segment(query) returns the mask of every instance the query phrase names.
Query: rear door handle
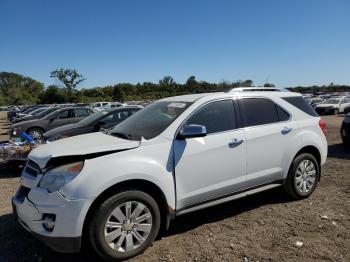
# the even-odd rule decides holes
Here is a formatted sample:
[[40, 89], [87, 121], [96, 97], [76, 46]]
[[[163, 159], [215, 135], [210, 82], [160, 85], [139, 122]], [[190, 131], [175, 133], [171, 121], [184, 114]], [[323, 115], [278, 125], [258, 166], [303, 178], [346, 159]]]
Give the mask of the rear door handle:
[[285, 135], [289, 133], [293, 130], [292, 128], [284, 127], [281, 131], [282, 134]]
[[233, 142], [228, 143], [228, 146], [231, 148], [237, 147], [238, 146], [244, 142], [245, 141], [241, 139], [237, 139], [235, 138], [231, 141]]

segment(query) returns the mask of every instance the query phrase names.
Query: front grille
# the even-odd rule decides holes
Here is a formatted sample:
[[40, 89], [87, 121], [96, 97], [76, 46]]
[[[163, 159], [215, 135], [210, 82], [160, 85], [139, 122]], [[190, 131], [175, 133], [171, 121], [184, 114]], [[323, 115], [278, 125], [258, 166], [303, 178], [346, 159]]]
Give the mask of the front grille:
[[38, 165], [34, 162], [32, 160], [28, 160], [25, 170], [26, 173], [30, 174], [30, 175], [35, 177], [40, 173], [40, 169], [39, 165]]
[[24, 186], [20, 186], [20, 187], [17, 193], [16, 199], [21, 203], [23, 203], [23, 202], [25, 198], [29, 193], [31, 189]]

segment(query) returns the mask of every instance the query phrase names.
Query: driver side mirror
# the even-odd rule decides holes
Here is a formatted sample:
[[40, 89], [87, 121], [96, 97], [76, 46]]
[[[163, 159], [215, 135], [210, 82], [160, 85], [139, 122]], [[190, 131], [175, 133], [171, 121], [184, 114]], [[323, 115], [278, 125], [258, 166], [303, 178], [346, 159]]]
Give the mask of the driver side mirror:
[[205, 126], [201, 125], [198, 125], [193, 124], [185, 126], [181, 129], [177, 136], [177, 139], [183, 139], [190, 138], [203, 137], [207, 135], [207, 131]]

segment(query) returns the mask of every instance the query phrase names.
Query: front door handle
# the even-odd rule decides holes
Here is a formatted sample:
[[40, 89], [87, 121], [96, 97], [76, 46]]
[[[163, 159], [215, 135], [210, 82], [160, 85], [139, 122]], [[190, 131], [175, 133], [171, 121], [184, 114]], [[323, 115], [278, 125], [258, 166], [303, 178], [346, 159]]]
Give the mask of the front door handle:
[[285, 135], [289, 133], [293, 130], [292, 128], [284, 127], [281, 131], [282, 134]]
[[231, 141], [233, 142], [228, 143], [228, 146], [231, 148], [237, 147], [238, 146], [244, 142], [244, 140], [235, 138]]

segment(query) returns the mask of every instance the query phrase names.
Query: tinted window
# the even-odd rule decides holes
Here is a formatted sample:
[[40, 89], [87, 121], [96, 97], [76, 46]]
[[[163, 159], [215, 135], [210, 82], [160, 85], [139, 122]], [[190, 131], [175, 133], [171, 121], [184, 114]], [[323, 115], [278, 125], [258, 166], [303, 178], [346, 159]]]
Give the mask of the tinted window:
[[275, 105], [272, 101], [266, 99], [252, 98], [242, 99], [238, 100], [240, 105], [242, 109], [242, 113], [243, 119], [245, 123], [245, 126], [254, 126], [274, 123], [279, 121], [277, 111]]
[[57, 118], [60, 119], [64, 119], [69, 118], [69, 110], [64, 110], [66, 111], [63, 111], [57, 114]]
[[307, 114], [311, 115], [312, 116], [318, 116], [317, 112], [314, 109], [310, 104], [305, 101], [303, 97], [299, 96], [301, 97], [297, 96], [299, 97], [287, 97], [281, 98], [296, 107]]
[[91, 114], [89, 110], [85, 109], [74, 109], [74, 113], [75, 117], [85, 117], [90, 115]]
[[210, 103], [209, 105], [205, 106], [195, 113], [191, 118], [187, 120], [186, 125], [194, 124], [198, 125], [202, 125], [206, 127], [208, 134], [213, 133], [231, 130], [235, 128], [235, 116], [233, 104], [233, 101], [229, 100], [221, 101]]
[[289, 120], [290, 117], [288, 113], [283, 109], [280, 106], [276, 105], [275, 105], [277, 110], [279, 121], [285, 121]]
[[129, 112], [127, 111], [118, 111], [108, 116], [104, 119], [102, 121], [106, 123], [117, 123], [121, 122], [129, 117]]

